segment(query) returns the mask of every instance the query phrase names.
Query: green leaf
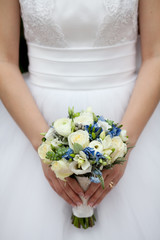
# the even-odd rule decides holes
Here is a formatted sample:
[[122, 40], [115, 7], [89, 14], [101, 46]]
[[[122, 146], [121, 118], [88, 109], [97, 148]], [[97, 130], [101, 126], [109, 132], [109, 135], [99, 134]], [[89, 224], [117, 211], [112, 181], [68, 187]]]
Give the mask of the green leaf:
[[102, 188], [104, 189], [105, 187], [104, 183], [104, 179], [103, 176], [97, 175], [97, 176], [99, 179], [101, 183]]
[[94, 114], [96, 113], [92, 113], [93, 115], [94, 122], [98, 122], [98, 117]]
[[44, 132], [42, 133], [40, 133], [40, 135], [45, 136], [47, 134]]
[[110, 125], [112, 126], [114, 123], [114, 121], [107, 119], [106, 122]]
[[74, 143], [73, 146], [73, 150], [75, 154], [76, 154], [83, 150], [83, 148], [80, 144], [76, 143]]

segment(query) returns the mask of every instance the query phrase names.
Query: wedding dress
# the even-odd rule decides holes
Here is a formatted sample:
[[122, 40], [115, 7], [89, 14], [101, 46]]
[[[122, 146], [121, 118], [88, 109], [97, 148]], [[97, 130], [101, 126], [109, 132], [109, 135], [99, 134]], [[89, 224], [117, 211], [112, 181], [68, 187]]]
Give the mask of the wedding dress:
[[[20, 0], [20, 5], [28, 48], [29, 64], [29, 73], [24, 78], [39, 108], [49, 125], [55, 119], [67, 116], [68, 106], [75, 106], [75, 111], [80, 111], [90, 106], [94, 112], [120, 123], [135, 84], [138, 69], [136, 59], [141, 60], [137, 56], [137, 32], [138, 0], [24, 0]], [[7, 240], [75, 240], [102, 239], [115, 240], [119, 239], [128, 240], [160, 240], [160, 166], [159, 155], [160, 143], [159, 139], [160, 133], [159, 119], [160, 106], [159, 104], [146, 126], [130, 156], [128, 164], [124, 175], [120, 181], [105, 198], [96, 210], [97, 223], [93, 228], [85, 230], [76, 228], [70, 223], [71, 208], [65, 201], [54, 192], [44, 177], [39, 158], [29, 142], [2, 104], [0, 102], [0, 151], [1, 155], [0, 164], [0, 240]]]

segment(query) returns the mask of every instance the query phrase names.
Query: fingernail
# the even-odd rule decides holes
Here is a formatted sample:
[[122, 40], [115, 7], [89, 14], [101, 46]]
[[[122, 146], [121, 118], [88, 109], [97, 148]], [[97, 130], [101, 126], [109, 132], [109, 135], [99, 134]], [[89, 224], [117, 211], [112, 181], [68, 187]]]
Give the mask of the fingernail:
[[78, 202], [77, 205], [78, 206], [82, 205], [82, 203], [80, 202]]
[[92, 202], [88, 204], [90, 207], [93, 207], [94, 203]]
[[88, 195], [84, 195], [84, 198], [87, 199], [90, 197]]
[[82, 197], [84, 197], [84, 193], [82, 191], [79, 195]]
[[96, 208], [98, 204], [97, 204], [92, 207], [95, 208]]

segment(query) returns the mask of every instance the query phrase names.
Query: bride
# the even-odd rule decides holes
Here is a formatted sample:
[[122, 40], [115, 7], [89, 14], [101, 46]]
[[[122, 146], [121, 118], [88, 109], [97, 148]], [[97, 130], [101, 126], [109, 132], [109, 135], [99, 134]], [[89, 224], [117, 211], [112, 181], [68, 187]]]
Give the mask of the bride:
[[[160, 130], [159, 120], [160, 108], [159, 102], [160, 94], [160, 33], [159, 29], [160, 15], [160, 0], [149, 1], [143, 0], [118, 0], [114, 1], [104, 0], [15, 0], [0, 0], [0, 7], [1, 11], [0, 18], [0, 144], [1, 159], [0, 164], [0, 240], [33, 240], [96, 239], [151, 240], [160, 240], [159, 224], [160, 220], [160, 179], [159, 142]], [[126, 163], [103, 172], [106, 188], [104, 189], [92, 183], [85, 194], [81, 188], [75, 180], [69, 178], [66, 184], [56, 178], [53, 172], [38, 159], [37, 149], [41, 142], [40, 132], [46, 132], [53, 120], [67, 115], [68, 106], [72, 107], [74, 104], [76, 112], [91, 106], [94, 112], [123, 124], [129, 135], [130, 145], [135, 145]], [[97, 222], [95, 228], [86, 230], [77, 229], [70, 223], [71, 206], [81, 205], [81, 195], [89, 198], [88, 204], [97, 208], [96, 216]], [[20, 14], [22, 15], [28, 47], [29, 65], [29, 74], [24, 76], [20, 72], [18, 65], [19, 59], [19, 34]], [[136, 66], [137, 22], [139, 16], [142, 63], [138, 72]], [[109, 187], [112, 181], [114, 188]]]

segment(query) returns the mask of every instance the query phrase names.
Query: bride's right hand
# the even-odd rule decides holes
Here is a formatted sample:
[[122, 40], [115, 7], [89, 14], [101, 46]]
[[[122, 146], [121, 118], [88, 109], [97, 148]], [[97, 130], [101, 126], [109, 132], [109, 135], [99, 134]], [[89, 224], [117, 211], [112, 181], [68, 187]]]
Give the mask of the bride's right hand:
[[48, 164], [43, 163], [42, 159], [41, 161], [44, 174], [48, 181], [50, 185], [56, 193], [62, 197], [66, 202], [73, 206], [77, 206], [82, 204], [82, 200], [81, 200], [80, 196], [84, 196], [83, 190], [82, 189], [76, 180], [69, 177], [68, 176], [67, 181], [63, 181], [57, 178], [53, 171], [51, 169]]

